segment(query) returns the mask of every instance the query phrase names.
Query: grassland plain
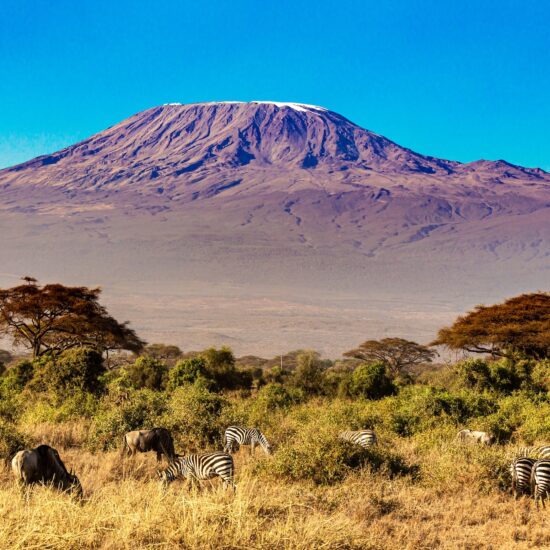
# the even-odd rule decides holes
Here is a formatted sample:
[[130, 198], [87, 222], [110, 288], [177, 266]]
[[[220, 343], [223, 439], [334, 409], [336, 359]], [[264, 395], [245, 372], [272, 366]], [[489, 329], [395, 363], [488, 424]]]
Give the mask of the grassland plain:
[[487, 448], [456, 445], [448, 428], [426, 433], [421, 437], [407, 438], [381, 432], [381, 449], [397, 453], [406, 463], [418, 465], [417, 475], [392, 475], [383, 467], [376, 472], [368, 466], [350, 473], [339, 483], [324, 485], [278, 477], [263, 467], [277, 457], [250, 456], [246, 449], [236, 454], [237, 491], [234, 496], [216, 481], [204, 483], [200, 490], [194, 490], [178, 481], [163, 492], [155, 476], [156, 463], [152, 454], [121, 460], [118, 450], [94, 453], [83, 450], [90, 424], [78, 421], [59, 424], [42, 423], [28, 428], [26, 433], [35, 442], [47, 441], [58, 448], [67, 465], [78, 473], [85, 490], [83, 503], [45, 487], [35, 488], [27, 499], [20, 491], [6, 466], [1, 469], [0, 481], [0, 548], [11, 548], [191, 548], [383, 549], [388, 548], [544, 548], [550, 546], [550, 525], [547, 511], [537, 510], [533, 502], [526, 498], [515, 501], [508, 492], [504, 463], [511, 449], [504, 445]]

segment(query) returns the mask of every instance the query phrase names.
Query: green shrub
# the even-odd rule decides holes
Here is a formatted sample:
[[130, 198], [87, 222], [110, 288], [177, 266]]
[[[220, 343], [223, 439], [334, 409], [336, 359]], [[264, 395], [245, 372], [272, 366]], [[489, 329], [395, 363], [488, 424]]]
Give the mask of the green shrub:
[[302, 402], [304, 398], [304, 394], [300, 389], [294, 388], [289, 388], [277, 383], [269, 383], [262, 387], [258, 392], [255, 401], [255, 406], [264, 414], [268, 414], [278, 409], [288, 409], [293, 405]]
[[167, 389], [173, 390], [177, 387], [187, 384], [192, 384], [200, 377], [207, 378], [206, 362], [204, 358], [198, 357], [193, 358], [180, 360], [168, 373], [168, 378]]
[[12, 389], [12, 387], [2, 383], [0, 379], [0, 420], [15, 422], [18, 420], [22, 413], [27, 400], [19, 391]]
[[387, 372], [385, 364], [381, 362], [376, 363], [366, 363], [359, 366], [354, 370], [350, 377], [346, 378], [340, 390], [341, 394], [353, 397], [361, 397], [369, 399], [378, 399], [391, 394], [395, 393], [396, 389], [390, 377]]
[[21, 425], [30, 425], [44, 422], [59, 423], [85, 418], [90, 419], [95, 415], [99, 407], [100, 402], [98, 398], [92, 394], [87, 392], [75, 391], [69, 395], [61, 402], [51, 398], [47, 395], [37, 396], [29, 403], [22, 414], [20, 421]]
[[88, 447], [94, 451], [105, 450], [122, 445], [122, 437], [126, 432], [139, 429], [148, 429], [162, 425], [161, 420], [167, 408], [166, 396], [161, 393], [146, 389], [130, 391], [123, 403], [113, 402], [107, 398], [103, 400], [93, 421], [87, 443]]
[[532, 373], [534, 365], [534, 361], [524, 360], [513, 360], [508, 358], [504, 358], [498, 361], [488, 361], [481, 359], [469, 359], [461, 362], [456, 365], [456, 370], [459, 380], [465, 387], [475, 389], [479, 391], [490, 390], [501, 393], [509, 394], [514, 391], [521, 389], [528, 389], [533, 387]]
[[27, 360], [23, 360], [18, 362], [12, 367], [6, 371], [3, 377], [3, 384], [8, 388], [15, 391], [22, 391], [25, 386], [31, 381], [34, 375], [34, 367], [32, 362]]
[[339, 439], [333, 428], [320, 423], [320, 428], [316, 429], [309, 425], [303, 426], [286, 442], [281, 445], [271, 459], [261, 461], [257, 464], [256, 468], [259, 473], [276, 478], [282, 477], [291, 481], [309, 480], [316, 484], [326, 485], [340, 482], [350, 473], [360, 468], [367, 468], [371, 470], [380, 470], [391, 476], [395, 475], [416, 473], [417, 469], [409, 467], [401, 457], [390, 451], [374, 447], [367, 449]]
[[531, 375], [533, 383], [536, 389], [543, 391], [550, 392], [550, 359], [546, 359], [538, 362], [533, 366]]
[[30, 447], [30, 442], [23, 434], [16, 429], [15, 425], [4, 420], [0, 419], [0, 458], [6, 462], [10, 461], [14, 454], [20, 450]]
[[290, 383], [295, 387], [300, 389], [306, 394], [314, 395], [322, 393], [325, 383], [325, 365], [317, 352], [311, 351], [303, 351], [296, 356], [296, 368], [290, 379]]
[[63, 352], [57, 357], [46, 357], [36, 366], [36, 376], [52, 394], [61, 399], [76, 392], [87, 392], [98, 395], [103, 389], [102, 377], [106, 370], [100, 352], [87, 348], [75, 348]]
[[167, 404], [167, 409], [162, 419], [162, 425], [173, 431], [180, 443], [185, 446], [187, 451], [190, 447], [196, 450], [202, 449], [206, 446], [215, 442], [219, 445], [222, 441], [222, 437], [225, 426], [221, 426], [220, 421], [223, 409], [227, 405], [227, 401], [219, 395], [210, 391], [200, 383], [202, 379], [198, 379], [196, 384], [177, 387], [171, 395]]
[[148, 356], [141, 356], [131, 365], [126, 368], [127, 378], [130, 385], [135, 389], [141, 389], [160, 390], [164, 388], [168, 371], [167, 365], [161, 361]]

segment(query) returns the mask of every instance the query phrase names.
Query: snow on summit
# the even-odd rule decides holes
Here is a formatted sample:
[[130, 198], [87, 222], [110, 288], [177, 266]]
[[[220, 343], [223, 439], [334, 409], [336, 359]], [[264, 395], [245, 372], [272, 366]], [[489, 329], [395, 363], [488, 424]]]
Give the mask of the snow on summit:
[[[319, 106], [300, 103], [292, 102], [282, 102], [263, 100], [261, 101], [255, 100], [250, 102], [238, 101], [218, 101], [199, 103], [197, 105], [206, 105], [229, 104], [244, 104], [248, 103], [253, 104], [264, 104], [273, 105], [280, 108], [287, 107], [301, 112], [305, 112], [313, 110], [322, 111], [327, 111], [326, 108]], [[162, 106], [181, 106], [192, 105], [190, 104], [186, 104], [174, 102], [175, 103], [166, 103]]]

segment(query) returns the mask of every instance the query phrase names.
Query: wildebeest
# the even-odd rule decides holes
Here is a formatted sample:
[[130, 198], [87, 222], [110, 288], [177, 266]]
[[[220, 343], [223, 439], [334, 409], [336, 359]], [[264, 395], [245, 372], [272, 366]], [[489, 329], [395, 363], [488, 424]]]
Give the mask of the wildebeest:
[[147, 452], [152, 451], [156, 452], [158, 463], [164, 454], [168, 462], [172, 462], [176, 457], [172, 435], [166, 428], [156, 428], [149, 430], [144, 430], [132, 431], [125, 434], [122, 452], [132, 456], [137, 452]]
[[494, 436], [486, 432], [480, 431], [476, 431], [465, 429], [460, 431], [457, 435], [457, 439], [462, 442], [475, 442], [480, 443], [484, 445], [490, 445], [494, 444], [496, 440]]
[[11, 462], [12, 470], [19, 483], [23, 485], [33, 485], [37, 483], [50, 484], [61, 490], [75, 493], [78, 496], [82, 496], [82, 487], [79, 480], [73, 473], [69, 473], [61, 459], [57, 450], [47, 445], [41, 445], [31, 450], [22, 450], [16, 453]]

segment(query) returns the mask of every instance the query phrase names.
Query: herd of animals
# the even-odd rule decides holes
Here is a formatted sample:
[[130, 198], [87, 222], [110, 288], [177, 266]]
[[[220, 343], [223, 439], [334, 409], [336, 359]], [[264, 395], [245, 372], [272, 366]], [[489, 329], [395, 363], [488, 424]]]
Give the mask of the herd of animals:
[[[220, 477], [224, 485], [235, 490], [233, 453], [241, 446], [250, 446], [250, 453], [254, 454], [255, 447], [260, 446], [266, 454], [272, 454], [272, 448], [264, 434], [259, 429], [231, 426], [225, 431], [223, 451], [219, 451], [199, 454], [176, 455], [172, 434], [165, 428], [127, 432], [123, 439], [122, 453], [131, 456], [139, 452], [156, 452], [157, 462], [161, 462], [163, 455], [169, 464], [165, 470], [157, 470], [159, 478], [165, 486], [179, 478], [187, 479], [193, 486], [200, 481]], [[57, 451], [48, 445], [41, 445], [31, 450], [22, 450], [16, 453], [11, 462], [12, 470], [21, 486], [31, 486], [37, 483], [50, 484], [56, 488], [83, 496], [83, 490], [80, 481], [74, 473], [67, 470]], [[550, 445], [537, 447], [525, 447], [516, 450], [510, 466], [512, 492], [515, 498], [525, 494], [532, 494], [538, 508], [539, 500], [545, 508], [545, 500], [550, 497]], [[342, 431], [338, 438], [366, 448], [376, 445], [377, 439], [374, 430]], [[459, 432], [456, 439], [463, 443], [473, 442], [483, 445], [493, 445], [497, 439], [487, 432], [464, 429]]]

